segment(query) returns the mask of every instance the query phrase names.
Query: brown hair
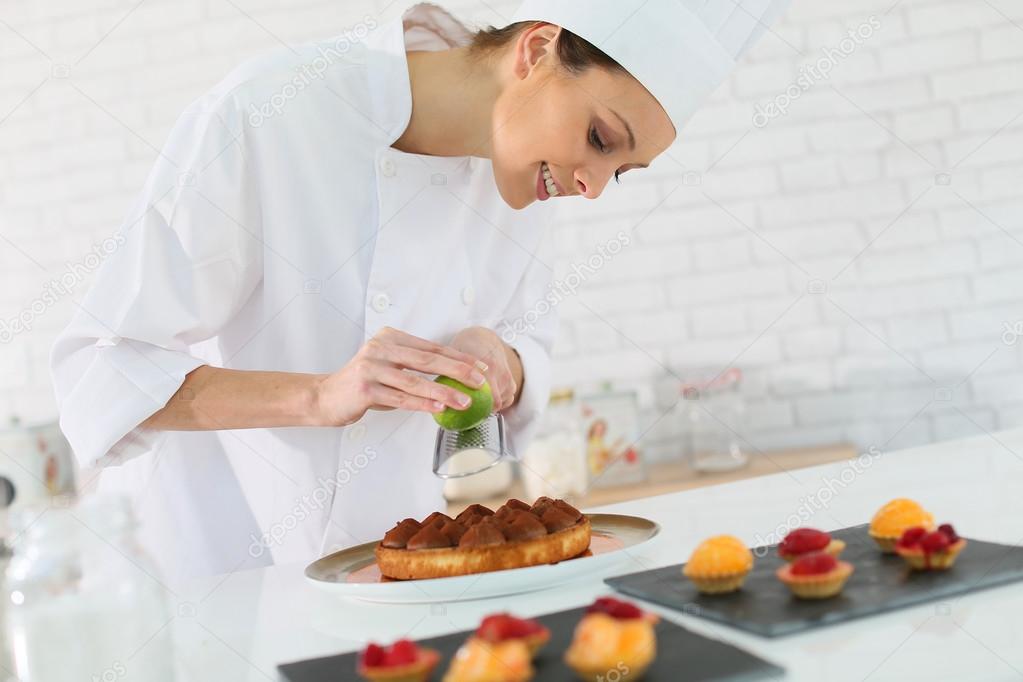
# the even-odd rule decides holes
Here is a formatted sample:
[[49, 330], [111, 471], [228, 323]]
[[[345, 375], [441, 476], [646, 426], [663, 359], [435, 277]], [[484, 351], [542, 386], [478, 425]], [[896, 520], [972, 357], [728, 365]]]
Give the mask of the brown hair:
[[[562, 28], [556, 48], [560, 64], [570, 72], [577, 75], [594, 66], [602, 67], [611, 70], [626, 71], [619, 63], [588, 41]], [[479, 31], [474, 35], [469, 50], [478, 53], [489, 53], [504, 47], [518, 36], [521, 31], [537, 23], [533, 21], [523, 21], [510, 24], [502, 28], [489, 27]]]

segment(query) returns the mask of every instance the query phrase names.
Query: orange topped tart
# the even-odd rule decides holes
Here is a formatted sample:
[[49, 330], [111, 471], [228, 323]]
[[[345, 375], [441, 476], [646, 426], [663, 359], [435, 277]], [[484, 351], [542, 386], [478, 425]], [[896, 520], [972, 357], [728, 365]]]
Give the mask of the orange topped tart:
[[852, 564], [837, 559], [831, 554], [822, 551], [806, 554], [791, 563], [781, 566], [776, 572], [776, 576], [789, 587], [795, 596], [806, 599], [823, 599], [838, 595], [853, 572]]
[[430, 679], [433, 670], [441, 658], [439, 653], [432, 649], [420, 647], [410, 640], [402, 639], [387, 647], [371, 643], [363, 651], [359, 659], [357, 672], [362, 678], [376, 682], [425, 682]]
[[753, 568], [753, 556], [749, 549], [736, 537], [729, 535], [721, 535], [709, 538], [697, 546], [683, 569], [683, 574], [692, 581], [700, 592], [711, 594], [733, 592], [741, 587], [746, 577]]
[[810, 552], [822, 551], [837, 557], [846, 547], [846, 542], [831, 537], [829, 533], [809, 528], [800, 528], [789, 532], [778, 546], [778, 555], [786, 561], [792, 561]]
[[933, 515], [927, 511], [918, 503], [913, 500], [905, 498], [896, 498], [885, 504], [873, 517], [869, 529], [869, 534], [884, 552], [894, 552], [896, 544], [906, 529], [921, 526], [929, 530], [933, 528]]
[[499, 613], [486, 616], [472, 636], [464, 643], [456, 653], [442, 682], [516, 682], [530, 679], [534, 673], [530, 661], [550, 639], [550, 630], [535, 619], [518, 618], [507, 613]]
[[456, 652], [441, 682], [525, 682], [531, 679], [534, 673], [531, 663], [531, 657], [528, 646], [522, 639], [510, 639], [496, 643], [492, 643], [476, 637], [471, 637]]
[[656, 639], [655, 626], [659, 619], [656, 614], [644, 612], [633, 604], [610, 597], [600, 597], [590, 606], [576, 627], [572, 642], [564, 656], [565, 663], [574, 670], [580, 679], [598, 681], [613, 679], [616, 673], [619, 679], [639, 680], [656, 657]]
[[495, 512], [482, 505], [472, 505], [453, 518], [437, 511], [420, 521], [405, 519], [387, 532], [374, 551], [382, 576], [393, 579], [428, 579], [472, 574], [560, 562], [580, 555], [590, 547], [591, 524], [587, 517], [563, 500], [540, 497], [531, 505], [513, 498]]
[[965, 548], [967, 541], [958, 535], [951, 524], [946, 523], [939, 526], [937, 530], [931, 531], [921, 526], [907, 529], [896, 544], [895, 551], [915, 570], [946, 570], [953, 565], [959, 553]]

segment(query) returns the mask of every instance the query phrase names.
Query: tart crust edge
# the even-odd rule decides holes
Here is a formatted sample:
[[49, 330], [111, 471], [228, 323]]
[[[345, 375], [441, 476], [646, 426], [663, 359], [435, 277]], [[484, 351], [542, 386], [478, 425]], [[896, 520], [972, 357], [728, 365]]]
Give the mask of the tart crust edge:
[[375, 549], [375, 556], [382, 575], [392, 579], [409, 580], [460, 576], [560, 562], [580, 555], [589, 548], [591, 536], [591, 526], [589, 518], [584, 515], [581, 521], [570, 527], [535, 539], [512, 541], [496, 545], [467, 548], [456, 547], [412, 550], [387, 548], [378, 543]]

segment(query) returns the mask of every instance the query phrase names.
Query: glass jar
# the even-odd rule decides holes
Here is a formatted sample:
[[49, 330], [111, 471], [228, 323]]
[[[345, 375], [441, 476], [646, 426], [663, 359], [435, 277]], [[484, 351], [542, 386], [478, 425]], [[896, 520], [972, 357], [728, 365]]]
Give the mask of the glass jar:
[[531, 500], [544, 495], [557, 498], [583, 495], [587, 487], [587, 474], [585, 464], [585, 439], [578, 407], [571, 389], [552, 391], [549, 404], [536, 434], [530, 442], [520, 461], [520, 469], [527, 498]]
[[678, 403], [682, 411], [688, 443], [688, 457], [690, 465], [695, 471], [707, 473], [731, 471], [747, 466], [749, 456], [739, 435], [742, 431], [745, 417], [745, 405], [742, 393], [742, 371], [733, 367], [723, 371], [706, 368], [687, 371], [681, 387], [682, 400]]
[[5, 572], [4, 633], [15, 679], [21, 682], [58, 682], [88, 680], [138, 680], [170, 682], [174, 679], [174, 660], [165, 587], [159, 581], [155, 567], [135, 540], [136, 521], [126, 498], [90, 496], [72, 507], [26, 508], [12, 518], [13, 554]]

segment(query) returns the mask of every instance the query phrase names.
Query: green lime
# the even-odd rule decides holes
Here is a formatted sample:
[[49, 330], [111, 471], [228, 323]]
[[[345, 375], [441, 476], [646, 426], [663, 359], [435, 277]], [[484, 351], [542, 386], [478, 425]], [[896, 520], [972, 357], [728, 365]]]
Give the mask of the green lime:
[[473, 428], [485, 421], [490, 414], [493, 407], [493, 399], [490, 384], [486, 382], [478, 389], [473, 389], [452, 378], [444, 376], [438, 376], [435, 381], [455, 389], [469, 396], [471, 400], [470, 406], [463, 410], [458, 410], [448, 407], [442, 412], [433, 414], [435, 420], [442, 428], [452, 431], [462, 431]]

